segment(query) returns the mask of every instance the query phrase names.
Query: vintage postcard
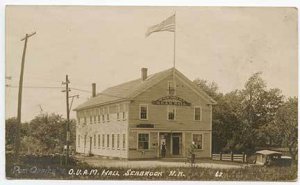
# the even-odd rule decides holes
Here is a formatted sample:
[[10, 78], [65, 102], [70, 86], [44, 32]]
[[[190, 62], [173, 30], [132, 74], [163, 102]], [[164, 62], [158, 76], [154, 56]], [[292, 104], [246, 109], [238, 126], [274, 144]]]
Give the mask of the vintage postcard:
[[173, 7], [145, 6], [69, 6], [7, 5], [5, 15], [5, 68], [5, 104], [5, 175], [7, 179], [120, 180], [223, 181], [297, 181], [298, 163], [298, 9], [294, 7], [220, 7], [181, 6]]

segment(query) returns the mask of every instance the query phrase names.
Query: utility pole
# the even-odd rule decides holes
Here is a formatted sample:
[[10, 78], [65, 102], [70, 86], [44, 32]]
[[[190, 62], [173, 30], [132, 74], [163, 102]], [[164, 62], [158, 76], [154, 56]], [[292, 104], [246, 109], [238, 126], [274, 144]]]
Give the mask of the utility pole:
[[63, 91], [61, 92], [66, 92], [66, 101], [67, 115], [66, 136], [66, 141], [65, 143], [67, 147], [66, 155], [66, 159], [65, 163], [67, 166], [69, 159], [69, 147], [70, 133], [69, 112], [70, 114], [69, 105], [69, 90], [70, 92], [69, 86], [70, 80], [69, 82], [68, 75], [66, 75], [66, 81], [61, 83], [64, 85], [66, 85], [66, 89]]
[[15, 158], [17, 162], [19, 158], [20, 140], [20, 133], [21, 119], [21, 115], [22, 97], [23, 79], [24, 72], [25, 58], [27, 46], [27, 42], [30, 37], [36, 34], [36, 32], [34, 32], [30, 34], [26, 34], [24, 38], [21, 39], [21, 41], [25, 40], [24, 45], [24, 47], [22, 57], [21, 69], [20, 76], [19, 84], [18, 101], [17, 119], [16, 131], [15, 144]]
[[[65, 163], [67, 165], [69, 160], [70, 138], [70, 110], [72, 106], [74, 98], [76, 97], [79, 98], [79, 95], [77, 95], [69, 96], [69, 91], [71, 91], [70, 87], [69, 89], [69, 84], [70, 82], [68, 78], [68, 75], [66, 75], [66, 81], [61, 83], [64, 85], [66, 85], [66, 89], [61, 92], [66, 92], [66, 103], [67, 115], [66, 132], [66, 138], [65, 145], [67, 146], [66, 150], [66, 154]], [[69, 98], [72, 98], [71, 105], [69, 105]]]

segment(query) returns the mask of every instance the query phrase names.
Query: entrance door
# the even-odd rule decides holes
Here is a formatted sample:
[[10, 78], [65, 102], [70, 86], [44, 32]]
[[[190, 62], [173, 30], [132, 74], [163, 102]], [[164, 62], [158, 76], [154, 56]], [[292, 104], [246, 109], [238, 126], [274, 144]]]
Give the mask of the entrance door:
[[178, 136], [174, 136], [172, 139], [172, 154], [175, 155], [179, 155], [179, 137]]

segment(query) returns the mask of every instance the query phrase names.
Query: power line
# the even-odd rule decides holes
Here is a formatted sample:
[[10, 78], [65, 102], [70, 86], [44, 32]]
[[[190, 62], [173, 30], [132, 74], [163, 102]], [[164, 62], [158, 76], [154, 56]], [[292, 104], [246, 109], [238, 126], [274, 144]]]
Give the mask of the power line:
[[[23, 88], [27, 88], [40, 89], [61, 89], [64, 87], [54, 86], [23, 86]], [[116, 98], [127, 99], [127, 97], [118, 96], [104, 93], [97, 93], [104, 96], [114, 97]], [[69, 88], [69, 89], [78, 91], [87, 93], [91, 93], [91, 91], [83, 89], [75, 88]], [[7, 88], [18, 88], [19, 86], [10, 85], [6, 85]]]
[[[54, 86], [23, 86], [23, 88], [39, 88], [44, 89], [42, 88], [53, 89], [59, 89], [57, 88], [61, 89], [64, 87], [62, 87], [56, 86], [58, 87]], [[7, 88], [19, 88], [19, 86], [10, 85], [6, 85]]]

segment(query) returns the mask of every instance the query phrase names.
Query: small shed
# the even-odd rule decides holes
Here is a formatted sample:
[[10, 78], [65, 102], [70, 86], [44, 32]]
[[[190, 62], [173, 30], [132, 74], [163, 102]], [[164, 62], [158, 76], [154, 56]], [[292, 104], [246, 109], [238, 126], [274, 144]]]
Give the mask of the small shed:
[[256, 152], [256, 164], [263, 165], [270, 165], [272, 161], [275, 161], [281, 159], [282, 153], [280, 152], [269, 150], [261, 150]]

